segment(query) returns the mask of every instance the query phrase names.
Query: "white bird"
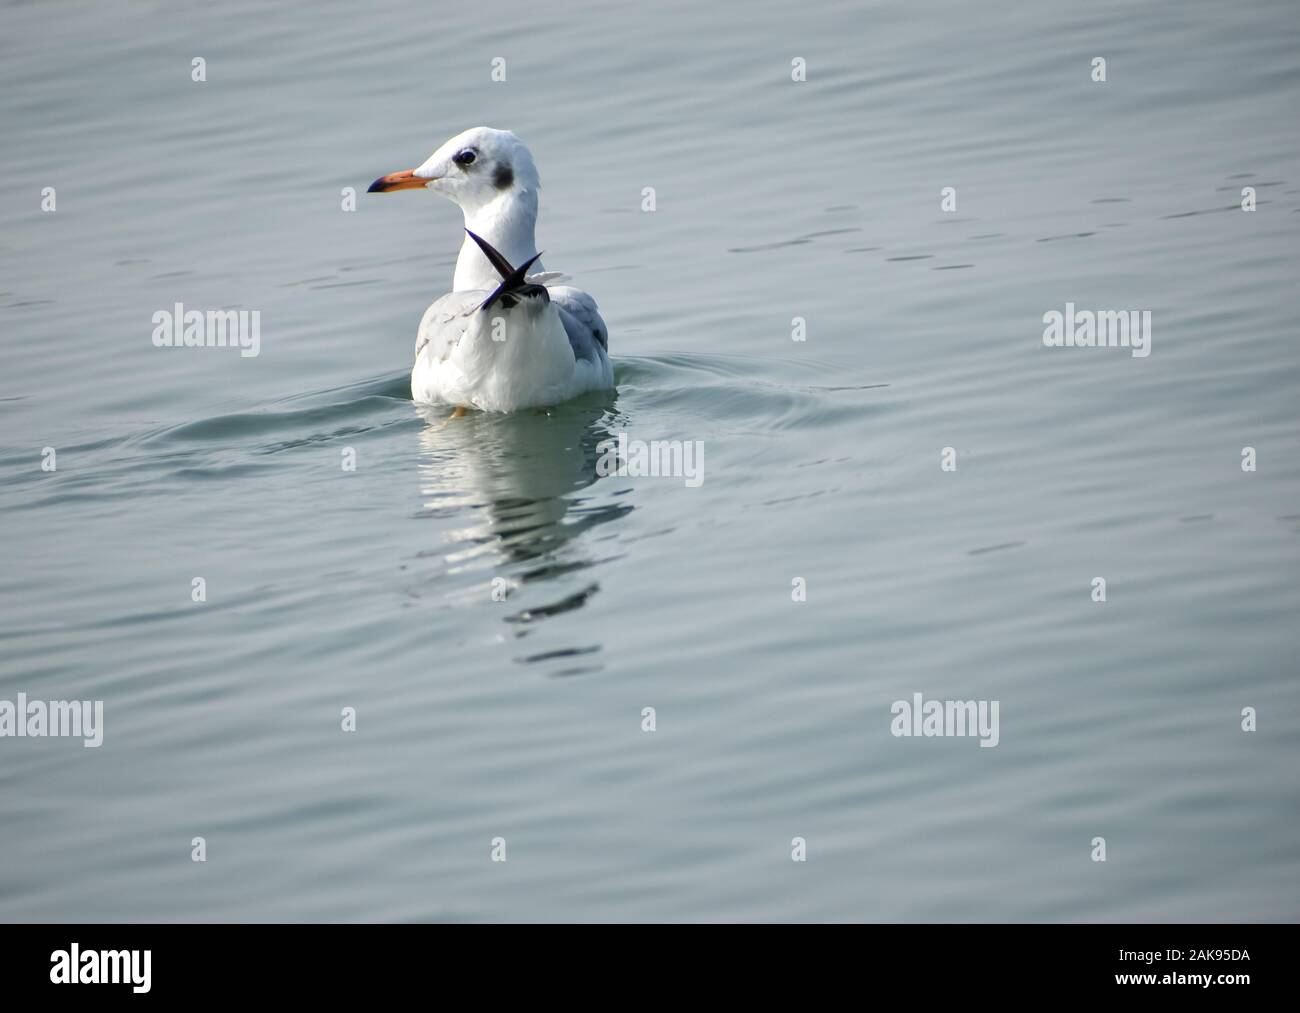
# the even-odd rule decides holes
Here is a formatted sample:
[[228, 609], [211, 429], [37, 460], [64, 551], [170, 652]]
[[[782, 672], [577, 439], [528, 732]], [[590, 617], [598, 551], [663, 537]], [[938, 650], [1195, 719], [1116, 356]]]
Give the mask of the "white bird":
[[457, 259], [452, 290], [427, 308], [418, 331], [411, 379], [413, 400], [500, 412], [555, 405], [587, 392], [613, 388], [613, 370], [607, 352], [608, 333], [594, 299], [584, 291], [555, 283], [563, 276], [542, 271], [535, 240], [540, 182], [531, 153], [512, 132], [478, 126], [448, 140], [418, 168], [392, 173], [373, 181], [368, 192], [426, 188], [450, 198], [463, 210], [466, 236]]

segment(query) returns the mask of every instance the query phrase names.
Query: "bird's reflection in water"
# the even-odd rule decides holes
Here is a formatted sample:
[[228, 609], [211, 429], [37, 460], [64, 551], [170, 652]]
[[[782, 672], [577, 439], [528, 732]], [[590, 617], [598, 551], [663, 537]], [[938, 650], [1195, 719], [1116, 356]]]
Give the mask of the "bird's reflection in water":
[[[483, 572], [486, 581], [473, 580], [470, 594], [483, 596], [485, 581], [508, 598], [521, 597], [530, 586], [567, 577], [561, 593], [507, 609], [503, 616], [517, 637], [525, 635], [533, 623], [579, 608], [600, 589], [596, 580], [571, 580], [598, 561], [583, 535], [594, 527], [622, 517], [633, 508], [627, 496], [596, 495], [595, 486], [607, 480], [598, 473], [599, 445], [625, 426], [607, 396], [596, 395], [550, 409], [504, 415], [473, 413], [450, 419], [451, 409], [440, 406], [414, 405], [426, 424], [421, 433], [420, 483], [424, 516], [454, 518], [460, 525], [447, 532], [436, 554], [444, 560], [448, 575]], [[526, 663], [593, 653], [599, 647], [586, 644], [519, 658]]]

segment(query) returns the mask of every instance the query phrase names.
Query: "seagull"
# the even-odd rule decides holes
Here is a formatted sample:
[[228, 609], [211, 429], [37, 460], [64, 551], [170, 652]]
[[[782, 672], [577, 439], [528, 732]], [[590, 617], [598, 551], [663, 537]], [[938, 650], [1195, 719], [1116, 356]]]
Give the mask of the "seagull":
[[543, 271], [535, 240], [540, 181], [532, 155], [520, 139], [510, 131], [479, 127], [460, 133], [443, 144], [418, 168], [391, 173], [372, 182], [369, 193], [425, 188], [452, 199], [463, 211], [466, 235], [456, 263], [452, 290], [427, 308], [418, 330], [411, 380], [413, 400], [454, 405], [458, 416], [468, 408], [500, 413], [555, 405], [588, 392], [613, 388], [613, 369], [607, 352], [608, 332], [594, 299], [585, 291], [557, 283], [564, 275]]

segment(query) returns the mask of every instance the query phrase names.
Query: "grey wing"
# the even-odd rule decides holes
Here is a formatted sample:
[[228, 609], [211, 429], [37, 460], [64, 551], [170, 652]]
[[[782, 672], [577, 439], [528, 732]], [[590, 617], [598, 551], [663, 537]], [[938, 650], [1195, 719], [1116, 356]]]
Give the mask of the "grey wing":
[[584, 291], [568, 286], [547, 287], [552, 303], [557, 306], [576, 359], [597, 361], [608, 347], [608, 331], [593, 297]]
[[471, 319], [487, 296], [483, 291], [455, 291], [446, 294], [429, 306], [424, 315], [417, 333], [415, 355], [417, 359], [423, 354], [427, 354], [433, 361], [445, 361], [452, 353], [468, 328]]

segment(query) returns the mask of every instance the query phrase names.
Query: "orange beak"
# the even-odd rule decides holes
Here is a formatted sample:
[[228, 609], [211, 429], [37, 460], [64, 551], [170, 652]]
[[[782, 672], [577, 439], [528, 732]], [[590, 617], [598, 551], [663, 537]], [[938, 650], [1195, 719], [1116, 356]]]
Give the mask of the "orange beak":
[[375, 180], [369, 187], [367, 192], [391, 192], [399, 190], [424, 188], [431, 180], [426, 178], [414, 176], [414, 170], [403, 170], [383, 176]]

